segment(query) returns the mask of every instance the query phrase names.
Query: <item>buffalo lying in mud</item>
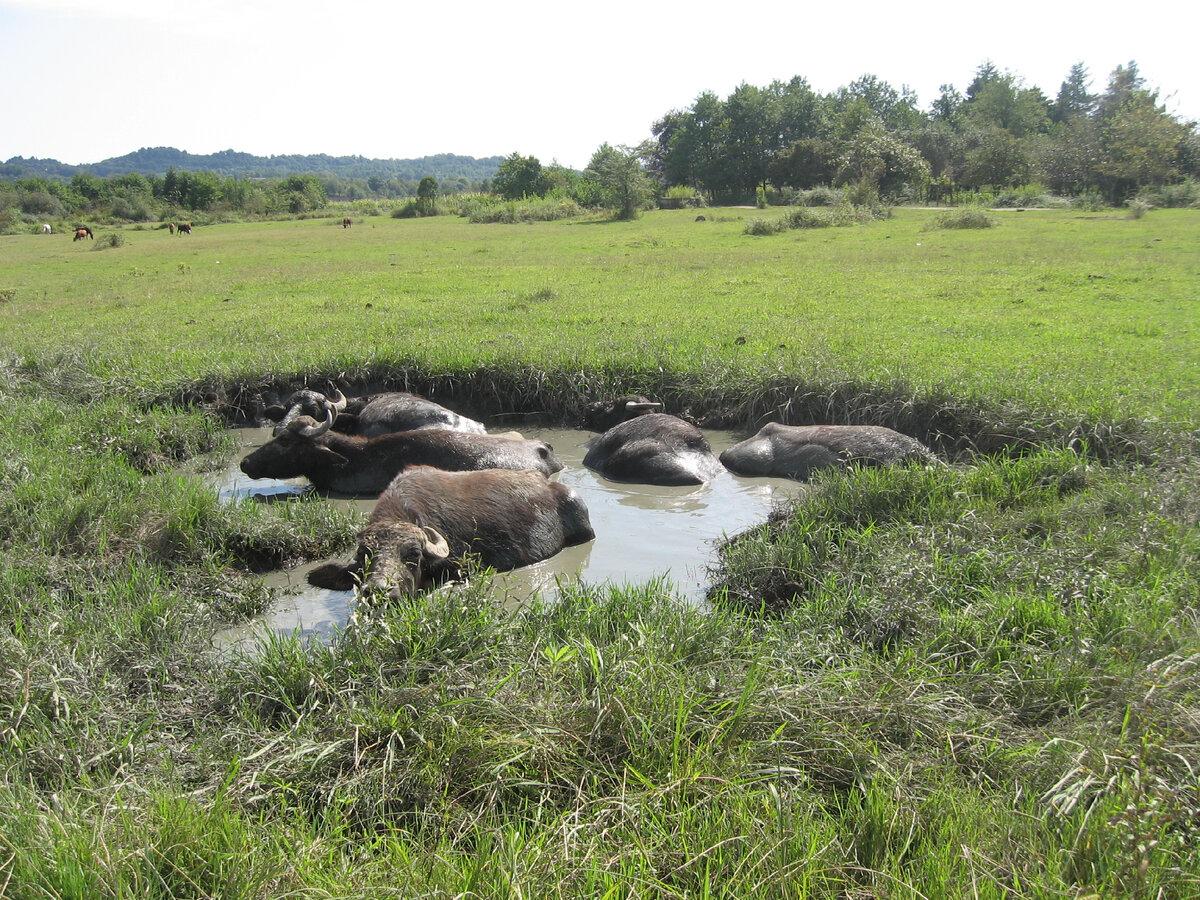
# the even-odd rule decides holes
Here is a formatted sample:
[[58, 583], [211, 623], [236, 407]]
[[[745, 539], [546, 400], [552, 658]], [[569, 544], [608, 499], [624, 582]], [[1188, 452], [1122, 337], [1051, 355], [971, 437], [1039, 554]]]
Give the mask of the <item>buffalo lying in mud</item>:
[[245, 457], [239, 467], [250, 478], [280, 478], [306, 477], [320, 490], [349, 494], [379, 494], [398, 473], [412, 466], [434, 466], [445, 470], [527, 469], [550, 475], [564, 468], [550, 445], [542, 441], [438, 429], [425, 429], [392, 433], [369, 438], [331, 431], [334, 414], [329, 409], [320, 423], [307, 415], [294, 419], [271, 440]]
[[285, 428], [298, 417], [306, 415], [318, 420], [323, 419], [327, 410], [334, 410], [334, 430], [369, 437], [400, 431], [439, 428], [479, 434], [487, 433], [484, 425], [418, 395], [404, 392], [386, 392], [348, 400], [339, 390], [330, 395], [304, 388], [293, 393], [284, 404], [268, 407], [265, 415], [278, 422], [276, 433]]
[[504, 571], [539, 562], [570, 546], [593, 540], [594, 534], [585, 504], [574, 490], [537, 472], [493, 469], [468, 472], [449, 472], [419, 466], [397, 476], [380, 497], [365, 527], [359, 532], [359, 547], [353, 564], [328, 563], [309, 572], [308, 582], [317, 587], [346, 591], [361, 583], [365, 592], [386, 591], [393, 600], [416, 593], [419, 589], [459, 576], [463, 556], [476, 555], [481, 564]]
[[603, 434], [588, 442], [583, 464], [604, 477], [614, 481], [663, 485], [692, 485], [705, 483], [725, 471], [700, 429], [674, 416], [652, 410], [662, 407], [642, 397], [630, 395], [609, 403], [592, 404], [585, 415], [585, 422], [594, 428], [604, 428]]
[[931, 463], [937, 459], [929, 448], [916, 439], [882, 426], [828, 425], [790, 426], [769, 422], [756, 435], [729, 448], [720, 455], [720, 463], [737, 475], [789, 478], [803, 480], [809, 478], [814, 470], [836, 466], [867, 465], [884, 465], [911, 461]]
[[661, 411], [662, 403], [651, 401], [642, 395], [624, 395], [615, 400], [594, 402], [587, 407], [584, 413], [583, 420], [585, 427], [598, 432], [604, 432], [621, 423], [638, 416]]

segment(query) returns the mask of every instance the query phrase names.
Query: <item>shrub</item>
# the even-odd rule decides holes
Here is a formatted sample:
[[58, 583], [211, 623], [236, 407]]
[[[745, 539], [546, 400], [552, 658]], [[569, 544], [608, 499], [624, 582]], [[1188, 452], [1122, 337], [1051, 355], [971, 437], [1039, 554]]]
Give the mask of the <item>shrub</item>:
[[778, 219], [765, 219], [757, 218], [749, 220], [744, 228], [744, 233], [757, 236], [775, 234], [786, 230], [837, 227], [866, 224], [878, 218], [887, 218], [890, 214], [890, 208], [881, 207], [878, 211], [868, 207], [842, 202], [832, 208], [814, 207], [794, 207]]
[[965, 208], [942, 213], [926, 225], [923, 230], [948, 229], [984, 229], [994, 227], [999, 223], [980, 208]]
[[1151, 204], [1147, 201], [1139, 198], [1135, 198], [1127, 201], [1128, 212], [1126, 218], [1135, 219], [1141, 219], [1151, 208]]
[[1087, 211], [1097, 211], [1103, 209], [1108, 205], [1103, 197], [1098, 191], [1092, 190], [1088, 190], [1078, 195], [1072, 199], [1071, 204], [1072, 208]]
[[1177, 184], [1143, 188], [1137, 195], [1138, 200], [1158, 208], [1186, 208], [1200, 206], [1200, 181], [1193, 179], [1187, 179]]
[[757, 218], [749, 219], [743, 229], [745, 234], [755, 236], [762, 236], [776, 234], [786, 229], [783, 218], [769, 219], [755, 217]]
[[575, 201], [564, 198], [532, 198], [520, 201], [509, 201], [489, 202], [485, 200], [465, 205], [462, 214], [467, 216], [470, 222], [480, 224], [505, 224], [560, 220], [582, 215], [583, 210]]
[[843, 201], [843, 193], [838, 189], [828, 186], [819, 186], [814, 188], [797, 192], [793, 199], [793, 205], [807, 207], [833, 207]]
[[118, 232], [108, 232], [100, 237], [96, 242], [94, 249], [101, 250], [120, 247], [124, 245], [124, 239], [122, 234]]
[[1034, 183], [996, 192], [992, 198], [991, 206], [1001, 208], [1012, 208], [1037, 207], [1055, 205], [1055, 201], [1043, 185]]

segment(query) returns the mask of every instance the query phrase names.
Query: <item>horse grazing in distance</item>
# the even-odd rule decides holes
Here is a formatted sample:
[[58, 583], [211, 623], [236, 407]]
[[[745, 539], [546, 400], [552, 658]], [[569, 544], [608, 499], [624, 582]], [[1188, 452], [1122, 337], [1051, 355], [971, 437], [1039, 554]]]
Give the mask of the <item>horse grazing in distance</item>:
[[344, 229], [352, 227], [352, 219], [348, 216], [343, 218], [342, 224]]
[[190, 235], [192, 230], [192, 226], [190, 222], [182, 222], [175, 225], [178, 235], [182, 235], [185, 233]]
[[87, 238], [94, 240], [94, 235], [89, 227], [83, 226], [76, 228], [73, 242]]
[[175, 235], [176, 230], [176, 226], [173, 222], [168, 224], [168, 229], [171, 235]]
[[47, 223], [41, 226], [41, 234], [51, 234], [52, 230], [51, 225]]

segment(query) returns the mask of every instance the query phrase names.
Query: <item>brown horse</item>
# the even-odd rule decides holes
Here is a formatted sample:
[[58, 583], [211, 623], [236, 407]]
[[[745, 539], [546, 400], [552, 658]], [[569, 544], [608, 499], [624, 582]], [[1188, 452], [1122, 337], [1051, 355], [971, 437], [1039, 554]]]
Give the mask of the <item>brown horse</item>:
[[176, 225], [173, 223], [168, 223], [168, 228], [171, 235], [174, 235], [176, 231]]
[[343, 218], [342, 224], [344, 229], [352, 227], [352, 222], [351, 218], [347, 216]]
[[175, 225], [178, 235], [186, 234], [190, 235], [192, 230], [192, 224], [189, 222], [182, 222]]
[[76, 228], [73, 242], [87, 238], [94, 240], [94, 235], [89, 227], [83, 226]]

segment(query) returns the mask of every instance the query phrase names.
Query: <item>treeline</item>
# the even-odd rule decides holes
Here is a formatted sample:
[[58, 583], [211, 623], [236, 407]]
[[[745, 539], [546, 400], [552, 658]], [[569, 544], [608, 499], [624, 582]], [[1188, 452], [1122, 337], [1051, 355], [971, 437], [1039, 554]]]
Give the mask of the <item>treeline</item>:
[[480, 159], [452, 154], [441, 154], [411, 159], [371, 159], [360, 156], [338, 157], [326, 155], [282, 155], [265, 157], [229, 150], [211, 154], [193, 154], [171, 147], [140, 148], [132, 153], [98, 162], [75, 166], [48, 159], [15, 157], [0, 165], [0, 178], [12, 180], [46, 177], [66, 181], [81, 173], [105, 177], [128, 174], [165, 176], [170, 170], [203, 171], [226, 177], [281, 178], [295, 174], [316, 174], [350, 182], [370, 179], [416, 183], [428, 174], [441, 181], [482, 182], [492, 177], [500, 161], [499, 157]]
[[701, 94], [689, 108], [669, 112], [653, 124], [654, 146], [647, 164], [663, 185], [691, 186], [718, 201], [752, 199], [758, 192], [812, 189], [819, 186], [865, 185], [892, 199], [939, 199], [959, 191], [999, 190], [1040, 182], [1049, 191], [1066, 197], [1092, 193], [1115, 205], [1144, 190], [1176, 184], [1200, 177], [1200, 139], [1195, 122], [1182, 122], [1167, 113], [1155, 90], [1148, 89], [1134, 62], [1114, 69], [1102, 94], [1091, 93], [1089, 75], [1082, 63], [1072, 67], [1054, 99], [988, 61], [980, 66], [964, 94], [947, 84], [928, 110], [919, 110], [915, 94], [868, 75], [827, 95], [818, 94], [800, 77], [762, 87], [743, 84], [724, 99], [710, 92]]
[[[280, 178], [222, 176], [210, 171], [187, 171], [170, 169], [162, 176], [133, 173], [104, 177], [78, 171], [68, 179], [41, 176], [0, 182], [0, 234], [21, 231], [44, 222], [91, 221], [108, 223], [162, 221], [180, 217], [208, 216], [212, 218], [271, 217], [304, 215], [325, 207], [330, 201], [363, 202], [365, 212], [372, 212], [372, 202], [417, 197], [422, 180], [371, 176], [362, 180], [331, 175], [296, 174]], [[435, 183], [439, 194], [452, 194], [486, 190], [488, 181], [473, 182], [461, 175]]]

